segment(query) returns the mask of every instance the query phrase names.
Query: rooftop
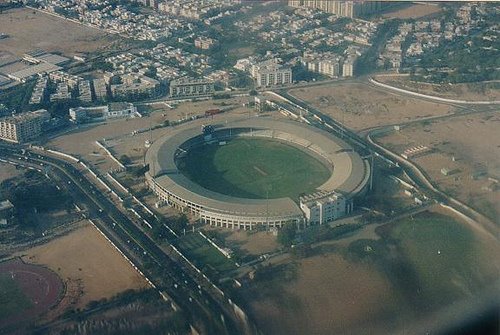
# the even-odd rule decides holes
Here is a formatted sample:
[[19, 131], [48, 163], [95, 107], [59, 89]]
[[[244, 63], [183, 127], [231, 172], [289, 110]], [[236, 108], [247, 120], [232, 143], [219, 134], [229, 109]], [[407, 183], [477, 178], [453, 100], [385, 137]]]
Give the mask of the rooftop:
[[13, 204], [7, 199], [8, 200], [0, 201], [0, 211], [1, 211], [14, 208]]

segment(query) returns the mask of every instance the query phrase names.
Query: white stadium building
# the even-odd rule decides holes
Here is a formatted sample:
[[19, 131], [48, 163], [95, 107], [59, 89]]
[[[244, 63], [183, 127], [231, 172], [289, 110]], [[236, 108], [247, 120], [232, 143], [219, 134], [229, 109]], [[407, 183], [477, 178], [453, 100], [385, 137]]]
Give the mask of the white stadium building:
[[259, 137], [282, 142], [300, 149], [324, 163], [331, 171], [330, 178], [317, 188], [316, 192], [301, 197], [298, 204], [290, 198], [266, 199], [250, 199], [233, 197], [208, 190], [187, 178], [177, 168], [176, 159], [192, 148], [204, 144], [206, 139], [198, 127], [175, 129], [154, 142], [146, 153], [145, 163], [149, 165], [149, 170], [146, 174], [146, 180], [150, 187], [157, 195], [161, 201], [182, 211], [196, 216], [203, 222], [214, 226], [238, 229], [254, 229], [258, 226], [279, 227], [291, 221], [297, 224], [322, 224], [344, 216], [353, 210], [353, 199], [365, 193], [368, 187], [371, 174], [369, 161], [364, 159], [342, 140], [324, 131], [293, 121], [276, 121], [259, 117], [213, 125], [215, 129], [211, 141], [224, 141], [237, 137]]

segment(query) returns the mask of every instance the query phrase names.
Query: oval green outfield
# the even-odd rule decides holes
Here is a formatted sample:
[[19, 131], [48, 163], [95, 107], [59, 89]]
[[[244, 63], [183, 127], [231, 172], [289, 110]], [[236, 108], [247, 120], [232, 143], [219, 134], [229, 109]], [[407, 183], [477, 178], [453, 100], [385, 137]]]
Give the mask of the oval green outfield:
[[258, 199], [270, 199], [288, 197], [297, 200], [300, 194], [313, 192], [316, 188], [328, 180], [332, 172], [323, 163], [302, 150], [282, 142], [266, 139], [248, 139], [236, 138], [223, 145], [216, 143], [208, 144], [190, 149], [185, 158], [178, 162], [179, 170], [190, 179], [209, 190], [235, 197]]

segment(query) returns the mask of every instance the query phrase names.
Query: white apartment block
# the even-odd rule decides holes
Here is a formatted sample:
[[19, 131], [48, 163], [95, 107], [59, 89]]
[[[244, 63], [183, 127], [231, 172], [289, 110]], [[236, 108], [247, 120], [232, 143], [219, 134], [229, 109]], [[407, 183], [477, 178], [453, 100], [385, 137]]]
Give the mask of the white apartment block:
[[23, 143], [36, 138], [40, 136], [42, 132], [42, 124], [51, 118], [47, 110], [42, 109], [37, 111], [18, 114], [0, 119], [0, 139], [11, 142], [19, 143]]
[[343, 63], [342, 68], [342, 76], [345, 77], [352, 77], [354, 73], [354, 63], [351, 61], [347, 61]]
[[291, 67], [278, 64], [276, 60], [272, 59], [272, 60], [265, 61], [258, 64], [253, 65], [251, 70], [251, 74], [255, 81], [258, 87], [265, 87], [281, 85], [288, 84], [292, 83], [292, 71]]
[[185, 77], [170, 81], [170, 97], [188, 97], [203, 96], [212, 95], [214, 92], [214, 85], [213, 81], [202, 79], [197, 79]]
[[361, 0], [355, 1], [345, 1], [323, 0], [289, 0], [288, 5], [292, 7], [306, 7], [321, 10], [327, 13], [334, 14], [340, 17], [345, 17], [354, 18], [364, 14], [368, 14], [376, 12], [381, 9], [381, 1], [365, 1]]

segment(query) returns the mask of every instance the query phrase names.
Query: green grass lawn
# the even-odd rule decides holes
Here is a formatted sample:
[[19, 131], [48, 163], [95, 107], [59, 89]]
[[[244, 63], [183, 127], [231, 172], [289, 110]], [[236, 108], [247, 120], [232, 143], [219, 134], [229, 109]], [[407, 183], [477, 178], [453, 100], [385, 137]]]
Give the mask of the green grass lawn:
[[192, 234], [188, 234], [179, 238], [179, 243], [178, 245], [182, 251], [187, 254], [190, 259], [199, 267], [202, 268], [207, 267], [220, 273], [228, 271], [234, 270], [236, 267], [233, 261], [227, 258], [201, 236], [196, 233]]
[[194, 148], [188, 152], [187, 156], [179, 165], [180, 170], [191, 179], [209, 190], [237, 197], [259, 199], [289, 197], [297, 200], [300, 194], [312, 192], [329, 178], [331, 173], [321, 162], [299, 149], [277, 141], [262, 139], [234, 139], [221, 146], [217, 143]]
[[31, 301], [24, 294], [20, 288], [15, 281], [11, 278], [10, 274], [0, 274], [0, 320], [3, 320], [11, 316], [19, 313], [31, 307], [32, 305]]
[[469, 228], [450, 217], [432, 213], [426, 213], [413, 219], [409, 218], [396, 224], [390, 231], [390, 237], [396, 240], [400, 250], [407, 261], [413, 267], [424, 297], [428, 298], [429, 302], [448, 303], [455, 299], [469, 296], [485, 285], [483, 276], [484, 270], [484, 256], [480, 247], [480, 242]]

